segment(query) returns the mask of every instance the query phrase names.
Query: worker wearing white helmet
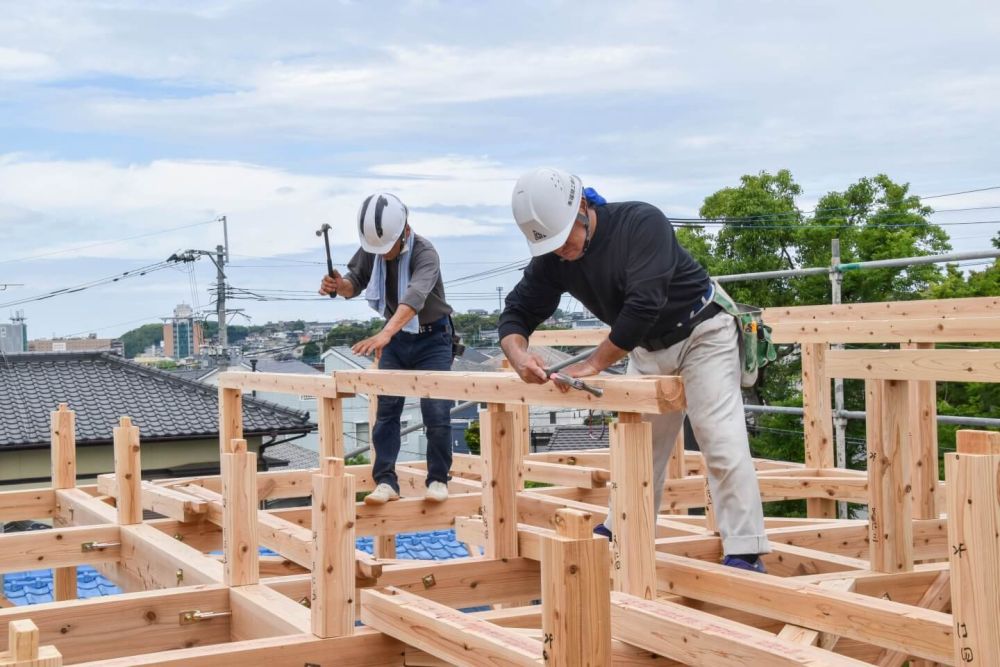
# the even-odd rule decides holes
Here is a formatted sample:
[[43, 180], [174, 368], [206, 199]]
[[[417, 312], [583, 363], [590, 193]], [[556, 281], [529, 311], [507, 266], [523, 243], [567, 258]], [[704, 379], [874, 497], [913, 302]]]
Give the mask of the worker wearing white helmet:
[[[671, 224], [657, 207], [641, 202], [608, 203], [576, 176], [558, 169], [542, 168], [525, 173], [517, 182], [512, 197], [513, 214], [533, 257], [518, 284], [508, 296], [499, 323], [500, 344], [512, 366], [525, 382], [542, 383], [549, 381], [541, 361], [528, 351], [528, 338], [535, 328], [552, 315], [567, 292], [611, 328], [608, 336], [586, 360], [561, 371], [572, 377], [595, 376], [628, 355], [628, 374], [682, 375], [688, 404], [687, 415], [706, 461], [708, 478], [727, 565], [750, 570], [765, 571], [758, 554], [768, 553], [759, 488], [749, 450], [742, 399], [739, 339], [731, 301], [678, 242]], [[664, 486], [666, 466], [684, 418], [683, 412], [646, 416], [653, 428], [655, 508], [658, 512]], [[611, 512], [606, 523], [596, 527], [594, 532], [611, 538]]]
[[[376, 355], [381, 369], [414, 370], [450, 370], [454, 354], [453, 328], [451, 322], [452, 307], [446, 301], [438, 254], [431, 243], [410, 229], [408, 209], [397, 196], [382, 192], [365, 198], [358, 213], [357, 226], [361, 246], [348, 264], [348, 273], [343, 277], [336, 271], [323, 278], [319, 292], [350, 298], [363, 292], [371, 307], [387, 320], [380, 332], [354, 345], [353, 352], [362, 355]], [[364, 499], [369, 504], [380, 504], [400, 498], [395, 465], [401, 445], [401, 418], [404, 397], [379, 396], [377, 415], [373, 429], [375, 490]], [[439, 503], [448, 497], [447, 484], [452, 463], [450, 401], [424, 398], [421, 402], [422, 417], [426, 428], [428, 468], [426, 498]]]

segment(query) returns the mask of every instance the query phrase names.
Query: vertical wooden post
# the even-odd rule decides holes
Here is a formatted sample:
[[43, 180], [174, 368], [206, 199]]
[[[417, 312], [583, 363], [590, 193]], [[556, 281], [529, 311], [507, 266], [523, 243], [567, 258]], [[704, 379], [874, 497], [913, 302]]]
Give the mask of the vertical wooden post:
[[480, 412], [481, 455], [482, 459], [483, 513], [485, 536], [485, 556], [492, 559], [516, 557], [518, 553], [516, 495], [523, 476], [520, 450], [516, 448], [513, 413], [505, 410], [505, 405], [490, 403], [487, 410]]
[[243, 438], [242, 401], [242, 390], [219, 387], [220, 434], [220, 452], [226, 452], [232, 440]]
[[[382, 559], [391, 559], [396, 557], [396, 535], [380, 535], [373, 538], [373, 553], [374, 557]], [[377, 417], [378, 395], [373, 393], [369, 393], [369, 406], [368, 410], [369, 432], [369, 461], [374, 464], [376, 457], [374, 443], [374, 428]], [[371, 367], [373, 369], [377, 369], [379, 361], [376, 357]]]
[[319, 450], [321, 460], [332, 457], [344, 458], [343, 415], [342, 398], [318, 397], [318, 412]]
[[34, 622], [29, 619], [12, 620], [8, 626], [9, 639], [7, 652], [0, 652], [0, 665], [8, 665], [12, 667], [61, 667], [63, 663], [60, 653], [52, 646], [40, 646], [39, 631]]
[[64, 403], [59, 403], [58, 410], [51, 413], [51, 448], [52, 487], [56, 489], [66, 489], [76, 487], [76, 452], [75, 429], [75, 412], [68, 409], [68, 405]]
[[[530, 453], [531, 444], [530, 425], [530, 405], [516, 403], [514, 404], [507, 404], [505, 409], [513, 414], [514, 424], [514, 438], [515, 446], [521, 450], [522, 459]], [[512, 367], [508, 359], [504, 358], [501, 363], [501, 368], [505, 371], [512, 372]], [[524, 489], [525, 480], [522, 475], [519, 485], [519, 489]]]
[[242, 439], [233, 439], [221, 456], [221, 473], [223, 504], [223, 529], [224, 579], [227, 586], [243, 586], [259, 583], [258, 517], [258, 496], [256, 478], [256, 454], [247, 450], [247, 442]]
[[965, 454], [995, 455], [1000, 454], [1000, 432], [994, 431], [983, 431], [977, 430], [964, 429], [956, 431], [956, 444], [958, 454]]
[[615, 590], [650, 599], [655, 599], [656, 583], [654, 533], [652, 451], [652, 435], [651, 424], [642, 421], [638, 413], [620, 413], [618, 421], [610, 425], [611, 469], [611, 489], [613, 572]]
[[705, 521], [705, 528], [717, 534], [718, 530], [715, 510], [711, 491], [707, 474], [704, 476], [704, 489], [705, 505], [704, 509]]
[[321, 461], [321, 473], [313, 476], [312, 523], [313, 529], [312, 599], [311, 612], [313, 634], [321, 638], [338, 637], [352, 634], [355, 622], [355, 501], [355, 477], [344, 473], [344, 461], [340, 458], [326, 458]]
[[593, 519], [590, 514], [576, 510], [558, 509], [555, 520], [557, 537], [543, 537], [541, 565], [544, 651], [545, 663], [549, 667], [611, 666], [610, 584], [608, 575], [609, 555], [607, 543], [603, 538], [595, 538], [592, 532]]
[[[937, 504], [937, 490], [939, 479], [936, 386], [935, 381], [911, 381], [909, 391], [909, 419], [911, 428], [912, 456], [912, 510], [914, 519], [934, 519], [938, 517]], [[934, 349], [934, 343], [908, 343], [901, 345], [901, 349]]]
[[1000, 607], [1000, 454], [968, 454], [960, 453], [946, 456], [947, 504], [949, 548], [954, 629], [955, 665], [969, 664], [990, 667], [1000, 666], [1000, 616], [997, 612]]
[[[60, 403], [57, 411], [52, 411], [50, 420], [52, 488], [57, 489], [67, 489], [76, 487], [76, 453], [75, 430], [75, 412], [68, 409], [67, 403]], [[63, 601], [77, 598], [77, 568], [73, 566], [54, 569], [54, 596], [56, 601]]]
[[[835, 466], [834, 441], [832, 427], [832, 419], [831, 380], [825, 376], [825, 358], [828, 345], [824, 343], [802, 343], [801, 348], [801, 360], [802, 364], [805, 454], [805, 464], [807, 468], [830, 468]], [[810, 518], [836, 518], [836, 499], [807, 499], [807, 513]]]
[[869, 513], [870, 558], [872, 570], [882, 572], [903, 572], [913, 570], [913, 550], [911, 496], [911, 462], [908, 382], [891, 380], [866, 380], [867, 441], [868, 453]]
[[141, 524], [143, 515], [141, 482], [141, 470], [139, 429], [132, 425], [130, 417], [124, 416], [120, 418], [120, 426], [113, 428], [114, 462], [118, 495], [117, 498], [118, 522], [123, 525]]
[[[682, 479], [685, 475], [684, 429], [682, 422], [682, 427], [677, 435], [672, 452], [667, 464], [666, 473], [666, 479]], [[674, 508], [664, 509], [661, 505], [661, 512], [668, 514], [679, 515], [685, 515], [688, 513], [686, 509], [680, 508]]]
[[[378, 401], [378, 395], [370, 391], [368, 395], [369, 400], [368, 413], [369, 435], [369, 461], [374, 464], [376, 457], [374, 442], [374, 429], [377, 417]], [[373, 370], [378, 369], [379, 360], [377, 357], [369, 368]]]

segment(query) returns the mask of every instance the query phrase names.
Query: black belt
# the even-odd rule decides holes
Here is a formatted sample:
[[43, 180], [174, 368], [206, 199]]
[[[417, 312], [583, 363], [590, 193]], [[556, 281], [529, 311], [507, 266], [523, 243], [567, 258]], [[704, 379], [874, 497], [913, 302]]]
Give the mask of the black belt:
[[424, 333], [441, 332], [449, 332], [449, 316], [444, 316], [441, 318], [433, 322], [419, 326], [418, 332], [422, 334]]
[[697, 325], [713, 317], [724, 309], [717, 303], [712, 302], [705, 307], [686, 323], [685, 323], [661, 337], [641, 342], [639, 346], [650, 351], [659, 351], [670, 347], [673, 345], [686, 339]]

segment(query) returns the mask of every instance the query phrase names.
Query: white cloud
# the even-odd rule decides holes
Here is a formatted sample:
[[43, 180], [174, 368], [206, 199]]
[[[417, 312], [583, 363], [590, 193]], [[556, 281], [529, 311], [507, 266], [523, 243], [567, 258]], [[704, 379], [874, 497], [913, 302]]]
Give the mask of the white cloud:
[[[161, 160], [146, 164], [118, 165], [103, 161], [34, 160], [7, 156], [0, 160], [0, 217], [4, 222], [5, 251], [15, 256], [35, 254], [41, 248], [47, 253], [214, 219], [223, 214], [228, 217], [233, 252], [266, 256], [295, 253], [315, 248], [314, 230], [326, 221], [335, 226], [334, 241], [347, 246], [356, 243], [354, 219], [360, 202], [370, 192], [383, 189], [397, 193], [415, 210], [414, 221], [422, 233], [442, 237], [497, 234], [496, 221], [478, 220], [453, 214], [419, 210], [442, 203], [484, 206], [506, 205], [511, 180], [489, 163], [459, 158], [440, 162], [451, 168], [419, 179], [395, 174], [396, 167], [411, 174], [425, 163], [375, 168], [372, 174], [356, 178], [312, 176], [243, 163]], [[146, 257], [162, 258], [177, 248], [179, 242], [212, 248], [220, 237], [216, 228], [197, 228], [127, 242], [132, 253], [139, 247]], [[53, 255], [63, 258], [119, 255], [122, 247], [104, 245]], [[491, 180], [460, 178], [464, 170], [492, 174]]]

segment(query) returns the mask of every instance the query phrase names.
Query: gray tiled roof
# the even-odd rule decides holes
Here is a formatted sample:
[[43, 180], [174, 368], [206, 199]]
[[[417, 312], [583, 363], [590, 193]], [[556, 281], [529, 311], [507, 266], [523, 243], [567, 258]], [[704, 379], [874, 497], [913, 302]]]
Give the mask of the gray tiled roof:
[[590, 427], [583, 425], [561, 425], [555, 427], [551, 438], [548, 443], [547, 450], [569, 450], [586, 449], [607, 448], [609, 444], [608, 428], [597, 425]]
[[279, 469], [310, 469], [319, 467], [319, 456], [318, 452], [302, 447], [292, 442], [285, 442], [265, 448], [265, 457], [287, 462], [287, 465]]
[[[218, 393], [215, 387], [179, 378], [167, 372], [133, 363], [108, 353], [90, 352], [86, 353], [33, 353], [7, 356], [0, 360], [0, 448], [48, 447], [50, 440], [50, 413], [65, 401], [76, 414], [77, 443], [111, 442], [113, 428], [121, 416], [128, 415], [139, 428], [143, 441], [207, 438], [218, 436]], [[296, 411], [265, 401], [244, 396], [244, 435], [298, 433], [311, 431], [307, 413]]]

